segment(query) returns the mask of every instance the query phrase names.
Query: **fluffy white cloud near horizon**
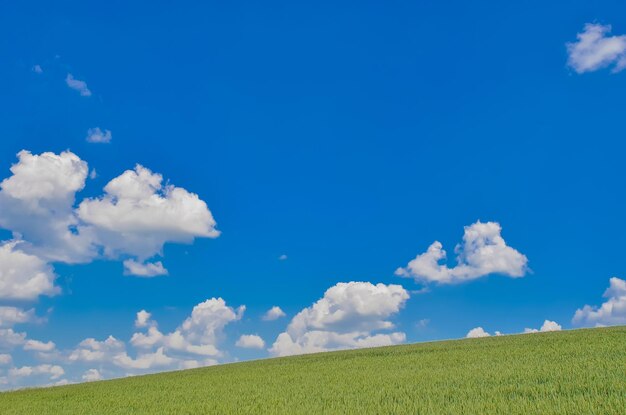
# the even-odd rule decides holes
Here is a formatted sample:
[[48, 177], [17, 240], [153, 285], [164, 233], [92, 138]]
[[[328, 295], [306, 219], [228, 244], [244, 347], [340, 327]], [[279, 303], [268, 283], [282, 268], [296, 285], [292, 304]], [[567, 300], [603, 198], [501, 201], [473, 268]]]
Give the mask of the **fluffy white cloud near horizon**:
[[487, 337], [491, 336], [491, 334], [487, 332], [481, 327], [477, 327], [472, 329], [466, 334], [466, 338], [476, 338]]
[[417, 282], [445, 284], [454, 284], [479, 278], [491, 274], [500, 274], [515, 278], [523, 277], [528, 269], [526, 256], [513, 248], [507, 245], [501, 234], [502, 229], [499, 223], [493, 222], [477, 222], [464, 228], [463, 243], [456, 246], [457, 264], [451, 268], [439, 262], [446, 260], [447, 255], [441, 243], [436, 240], [425, 253], [419, 254], [404, 267], [397, 268], [395, 274], [402, 277], [413, 278]]
[[532, 333], [545, 332], [560, 331], [562, 330], [562, 326], [556, 322], [555, 321], [545, 320], [540, 329], [525, 328], [524, 331], [525, 334]]
[[594, 306], [586, 305], [575, 312], [572, 322], [574, 325], [584, 327], [596, 327], [618, 325], [626, 324], [626, 280], [615, 277], [609, 279], [609, 286], [602, 296], [607, 300], [599, 306]]
[[350, 348], [371, 347], [402, 343], [407, 338], [403, 332], [388, 332], [396, 326], [387, 319], [399, 312], [409, 297], [409, 293], [399, 285], [372, 284], [368, 282], [350, 282], [337, 284], [327, 290], [322, 298], [309, 307], [302, 310], [292, 319], [285, 332], [281, 333], [269, 350], [272, 355], [281, 356]]
[[134, 333], [130, 341], [133, 346], [142, 350], [150, 350], [160, 347], [164, 347], [164, 351], [186, 355], [207, 356], [214, 358], [221, 356], [222, 352], [218, 349], [218, 345], [223, 335], [223, 329], [229, 324], [241, 319], [245, 310], [245, 306], [241, 306], [235, 309], [227, 305], [223, 298], [211, 298], [195, 306], [192, 311], [190, 316], [186, 319], [172, 332], [165, 334], [158, 330], [156, 322], [152, 321], [141, 327], [148, 327], [148, 331]]
[[235, 344], [238, 347], [242, 348], [261, 349], [265, 348], [265, 342], [260, 336], [256, 335], [241, 335]]
[[[527, 334], [545, 332], [562, 331], [562, 326], [556, 322], [545, 319], [540, 329], [525, 328], [522, 333], [514, 333], [517, 334]], [[466, 335], [466, 338], [474, 338], [489, 337], [492, 335], [480, 326], [470, 330]], [[495, 331], [493, 335], [498, 336], [504, 334], [499, 331]]]
[[612, 72], [619, 72], [626, 68], [626, 35], [609, 36], [612, 29], [611, 25], [604, 25], [593, 23], [587, 23], [584, 27], [583, 31], [577, 34], [577, 41], [567, 43], [566, 47], [568, 54], [568, 65], [578, 73], [590, 72], [612, 66]]

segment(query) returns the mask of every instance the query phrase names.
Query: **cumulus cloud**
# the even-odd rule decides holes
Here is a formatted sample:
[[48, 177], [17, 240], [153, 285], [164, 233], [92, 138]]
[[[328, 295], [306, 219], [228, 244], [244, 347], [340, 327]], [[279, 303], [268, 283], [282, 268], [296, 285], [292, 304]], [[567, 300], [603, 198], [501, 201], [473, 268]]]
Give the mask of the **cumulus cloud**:
[[[219, 236], [214, 218], [205, 203], [195, 194], [169, 184], [164, 185], [162, 176], [139, 165], [110, 181], [104, 189], [104, 196], [84, 200], [75, 208], [76, 194], [83, 190], [89, 171], [87, 164], [72, 152], [32, 154], [26, 150], [18, 153], [18, 162], [11, 167], [11, 176], [0, 182], [0, 227], [13, 232], [14, 241], [3, 245], [2, 254], [19, 261], [25, 255], [30, 255], [31, 268], [36, 265], [42, 269], [35, 274], [41, 284], [22, 294], [10, 294], [32, 299], [41, 294], [52, 295], [58, 291], [53, 287], [54, 273], [48, 263], [87, 263], [97, 258], [125, 259], [125, 274], [147, 277], [167, 274], [162, 262], [148, 259], [161, 254], [165, 243], [192, 243], [195, 238], [206, 237], [213, 238]], [[14, 285], [30, 281], [31, 277], [23, 277], [19, 270], [12, 268], [3, 274], [2, 269], [11, 266], [12, 261], [0, 261], [0, 279], [6, 280], [6, 291]]]
[[[56, 276], [51, 267], [46, 263], [34, 255], [30, 255], [16, 249], [17, 242], [10, 242], [0, 246], [0, 299], [32, 300], [41, 295], [53, 296], [59, 293], [60, 289], [54, 285]], [[4, 308], [4, 313], [0, 313], [0, 320], [4, 326], [12, 318], [14, 323], [19, 322], [24, 322], [19, 320], [25, 318], [26, 314], [13, 313], [8, 309]]]
[[8, 329], [0, 329], [0, 350], [13, 350], [16, 346], [20, 346], [24, 344], [26, 340], [26, 333], [22, 332], [16, 332], [10, 328]]
[[147, 327], [153, 325], [153, 322], [150, 320], [152, 315], [150, 313], [145, 310], [142, 310], [137, 313], [135, 323], [135, 327], [140, 328]]
[[588, 23], [584, 27], [583, 32], [577, 34], [577, 41], [566, 44], [568, 55], [568, 65], [578, 73], [589, 72], [612, 66], [612, 72], [618, 72], [626, 68], [626, 35], [612, 36], [609, 35], [612, 29], [610, 25], [604, 25]]
[[13, 231], [14, 239], [23, 241], [20, 245], [21, 249], [44, 260], [70, 263], [85, 262], [91, 259], [95, 254], [87, 232], [80, 232], [80, 225], [73, 211], [75, 194], [83, 189], [88, 172], [87, 164], [70, 151], [59, 154], [49, 153], [34, 155], [27, 151], [21, 151], [18, 155], [18, 162], [11, 167], [12, 175], [0, 183], [0, 227]]
[[523, 277], [527, 271], [527, 265], [528, 261], [525, 255], [507, 245], [501, 234], [501, 226], [495, 222], [489, 222], [483, 223], [479, 221], [464, 228], [463, 243], [456, 246], [455, 251], [457, 255], [457, 265], [451, 268], [440, 262], [446, 259], [446, 252], [439, 241], [435, 241], [426, 252], [418, 255], [403, 268], [398, 268], [394, 274], [403, 277], [409, 277], [421, 282], [432, 282], [442, 284], [452, 284], [476, 279], [491, 274], [501, 274], [514, 278]]
[[28, 377], [36, 375], [47, 375], [52, 380], [58, 379], [65, 374], [64, 369], [58, 365], [43, 364], [36, 366], [25, 366], [18, 368], [13, 368], [9, 370], [9, 376], [13, 378]]
[[274, 306], [268, 310], [263, 316], [262, 319], [266, 321], [271, 321], [287, 316], [281, 308], [277, 306]]
[[[78, 378], [84, 381], [100, 380], [103, 374], [118, 376], [149, 373], [160, 370], [182, 369], [213, 365], [225, 358], [225, 354], [218, 348], [223, 339], [225, 326], [241, 319], [245, 310], [245, 305], [235, 308], [228, 306], [222, 298], [212, 298], [196, 305], [186, 319], [172, 332], [166, 334], [159, 332], [157, 322], [153, 320], [151, 314], [143, 309], [136, 315], [135, 326], [144, 330], [133, 335], [129, 344], [112, 336], [100, 340], [88, 338], [80, 342], [75, 348], [68, 350], [58, 350], [52, 341], [45, 342], [27, 338], [26, 333], [19, 333], [10, 328], [0, 330], [0, 352], [9, 352], [18, 347], [26, 351], [36, 352], [35, 356], [49, 364], [36, 366], [10, 367], [3, 372], [7, 375], [0, 378], [0, 383], [4, 388], [37, 384], [42, 385], [50, 385], [49, 380], [56, 380], [65, 373], [58, 370], [57, 364], [69, 365]], [[243, 335], [237, 342], [238, 347], [263, 348], [265, 344], [261, 338], [255, 335]], [[9, 365], [13, 362], [9, 353], [0, 353], [0, 365]], [[11, 310], [10, 316], [18, 315], [20, 320], [24, 319], [17, 310]], [[77, 370], [83, 370], [82, 378]], [[126, 347], [131, 345], [135, 350]]]
[[49, 352], [54, 350], [56, 346], [54, 342], [50, 341], [46, 342], [35, 340], [27, 340], [23, 347], [24, 350], [30, 351]]
[[141, 349], [153, 349], [157, 347], [163, 347], [166, 352], [179, 354], [217, 357], [221, 355], [218, 345], [221, 339], [223, 330], [228, 324], [240, 320], [245, 310], [245, 306], [240, 306], [237, 310], [227, 305], [223, 298], [211, 298], [195, 306], [190, 315], [172, 332], [165, 334], [159, 331], [155, 322], [144, 332], [133, 333], [130, 343], [135, 347]]
[[[12, 327], [16, 324], [20, 324], [25, 323], [32, 322], [36, 320], [35, 313], [35, 309], [24, 310], [20, 308], [9, 306], [0, 306], [0, 327], [4, 328], [8, 328]], [[0, 253], [0, 268], [2, 268], [2, 264], [1, 255]], [[0, 282], [3, 278], [0, 276]], [[3, 272], [0, 269], [0, 274]]]
[[74, 78], [73, 74], [68, 73], [66, 77], [66, 83], [68, 87], [79, 92], [81, 96], [88, 97], [92, 95], [91, 91], [88, 88], [86, 82]]
[[82, 376], [82, 380], [88, 382], [102, 380], [103, 378], [99, 370], [93, 368], [86, 370]]
[[394, 329], [394, 324], [386, 319], [399, 312], [409, 297], [408, 291], [398, 285], [372, 284], [368, 282], [350, 282], [348, 283], [339, 283], [327, 290], [322, 298], [309, 307], [304, 309], [292, 319], [285, 332], [279, 335], [270, 350], [271, 354], [280, 356], [347, 348], [370, 347], [402, 343], [405, 339], [405, 334], [400, 332], [375, 334], [374, 331]]
[[158, 367], [170, 366], [175, 360], [164, 353], [164, 348], [162, 347], [157, 349], [154, 353], [145, 353], [139, 354], [136, 358], [132, 358], [127, 354], [125, 352], [114, 356], [113, 361], [114, 364], [122, 368], [129, 369], [150, 369]]
[[237, 340], [236, 345], [237, 347], [246, 348], [250, 348], [263, 349], [265, 346], [265, 342], [260, 336], [256, 335], [243, 335]]
[[164, 267], [161, 261], [141, 263], [132, 259], [123, 261], [125, 275], [131, 275], [148, 278], [157, 276], [166, 275], [169, 273]]
[[104, 131], [98, 127], [88, 129], [87, 135], [85, 140], [90, 143], [110, 143], [112, 138], [112, 134], [110, 130], [105, 129]]
[[558, 322], [547, 320], [546, 319], [540, 329], [525, 328], [524, 333], [550, 332], [555, 331], [560, 331], [562, 330], [562, 326], [557, 323]]
[[78, 361], [83, 362], [102, 362], [111, 361], [114, 356], [125, 351], [125, 343], [112, 336], [110, 336], [103, 341], [99, 341], [93, 338], [88, 338], [80, 342], [77, 348], [70, 353], [68, 359], [74, 362]]
[[622, 325], [626, 324], [626, 280], [614, 277], [609, 279], [609, 287], [604, 293], [603, 297], [608, 299], [599, 306], [594, 306], [586, 305], [582, 308], [577, 310], [571, 322], [577, 326], [592, 327]]
[[153, 256], [162, 252], [163, 245], [167, 242], [190, 243], [197, 237], [206, 237], [213, 238], [219, 236], [219, 232], [215, 229], [216, 223], [206, 204], [197, 195], [186, 190], [172, 185], [163, 186], [161, 176], [138, 164], [134, 170], [129, 170], [109, 182], [104, 189], [105, 195], [99, 198], [84, 200], [79, 206], [77, 212], [80, 219], [96, 229], [99, 241], [108, 256], [115, 256], [124, 253], [135, 256], [142, 260]]
[[486, 332], [482, 327], [477, 327], [472, 329], [467, 333], [466, 338], [476, 338], [487, 337], [491, 336], [490, 333]]

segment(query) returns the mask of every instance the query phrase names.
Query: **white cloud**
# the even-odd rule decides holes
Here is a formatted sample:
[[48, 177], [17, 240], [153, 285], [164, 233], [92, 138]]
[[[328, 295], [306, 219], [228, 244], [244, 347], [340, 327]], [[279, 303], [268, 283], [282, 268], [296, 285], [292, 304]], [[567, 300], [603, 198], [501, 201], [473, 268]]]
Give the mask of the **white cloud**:
[[43, 70], [41, 66], [37, 64], [32, 67], [32, 71], [38, 74], [44, 73], [43, 72]]
[[24, 345], [26, 337], [26, 333], [22, 332], [16, 332], [12, 329], [0, 329], [0, 350], [11, 350], [17, 346]]
[[[229, 323], [240, 320], [245, 310], [245, 306], [241, 306], [236, 310], [226, 305], [225, 301], [221, 298], [212, 298], [195, 306], [192, 311], [191, 315], [186, 319], [176, 332], [180, 333], [185, 340], [193, 345], [195, 344], [201, 347], [206, 345], [215, 346], [217, 343], [224, 327]], [[186, 348], [188, 352], [193, 352], [193, 349]]]
[[[41, 295], [53, 296], [59, 293], [60, 289], [54, 286], [56, 276], [51, 267], [36, 256], [26, 254], [16, 248], [17, 242], [10, 242], [0, 246], [0, 299], [34, 300]], [[3, 325], [6, 318], [21, 319], [24, 315], [11, 314], [7, 315], [0, 315]]]
[[482, 327], [477, 327], [472, 329], [467, 333], [466, 338], [474, 338], [489, 337], [490, 335], [489, 333], [485, 331]]
[[285, 254], [281, 254], [283, 255], [280, 255], [278, 259], [282, 261], [289, 259], [287, 258], [289, 257]]
[[257, 335], [243, 335], [237, 340], [236, 345], [237, 347], [246, 348], [253, 348], [262, 349], [265, 347], [265, 343], [263, 339]]
[[[36, 320], [35, 313], [35, 309], [24, 310], [20, 308], [8, 306], [0, 306], [0, 327], [8, 328], [12, 327], [16, 324], [20, 324], [25, 323], [32, 322]], [[1, 252], [2, 248], [0, 246], [0, 285], [2, 282], [2, 256]]]
[[145, 310], [142, 310], [137, 313], [135, 323], [135, 327], [140, 328], [151, 326], [154, 324], [151, 320], [151, 313], [150, 313]]
[[23, 349], [28, 351], [32, 351], [49, 352], [54, 350], [56, 346], [54, 342], [50, 341], [44, 343], [44, 342], [36, 340], [27, 340], [24, 345]]
[[245, 310], [245, 306], [241, 306], [236, 310], [226, 305], [225, 301], [220, 298], [212, 298], [195, 306], [190, 316], [173, 332], [166, 334], [161, 333], [156, 327], [156, 322], [144, 333], [134, 333], [130, 341], [133, 346], [140, 349], [150, 349], [156, 347], [164, 347], [164, 351], [205, 356], [219, 356], [221, 353], [217, 347], [225, 326], [232, 322], [240, 320]]
[[500, 274], [515, 278], [523, 277], [527, 270], [527, 257], [507, 245], [501, 234], [501, 226], [495, 222], [482, 223], [479, 221], [464, 228], [463, 243], [454, 248], [457, 255], [457, 265], [451, 268], [439, 262], [446, 259], [446, 253], [440, 242], [436, 241], [428, 248], [427, 252], [417, 255], [415, 259], [411, 260], [405, 268], [398, 268], [394, 274], [403, 277], [409, 277], [422, 282], [435, 282], [441, 284], [451, 284], [476, 279], [491, 274]]
[[12, 363], [12, 356], [8, 354], [0, 354], [0, 365], [7, 365], [11, 363]]
[[[148, 259], [161, 254], [165, 243], [191, 243], [198, 237], [217, 237], [216, 223], [205, 202], [196, 195], [173, 185], [162, 185], [163, 177], [139, 165], [133, 170], [129, 170], [107, 183], [103, 196], [84, 200], [75, 208], [76, 194], [84, 188], [89, 171], [88, 165], [73, 153], [67, 151], [60, 154], [48, 153], [34, 155], [27, 151], [18, 153], [18, 162], [11, 167], [12, 175], [0, 183], [0, 228], [12, 231], [15, 241], [4, 247], [5, 254], [15, 251], [37, 257], [32, 260], [42, 266], [51, 262], [74, 263], [88, 263], [97, 258], [119, 259], [124, 257], [126, 274], [146, 277], [167, 274], [162, 262]], [[51, 267], [46, 267], [47, 277], [54, 280]], [[57, 290], [48, 287], [41, 292], [48, 295]], [[27, 293], [34, 299], [39, 294]], [[0, 269], [5, 265], [0, 262]]]
[[286, 316], [284, 312], [281, 308], [277, 306], [274, 306], [268, 310], [263, 316], [262, 319], [266, 321], [272, 321], [280, 318]]
[[583, 32], [577, 34], [577, 41], [566, 44], [568, 55], [568, 65], [578, 73], [590, 72], [613, 65], [612, 72], [618, 72], [626, 68], [626, 35], [614, 36], [609, 36], [611, 29], [611, 25], [604, 25], [588, 23], [584, 27]]
[[98, 127], [88, 129], [87, 135], [85, 140], [90, 143], [110, 143], [112, 139], [112, 134], [110, 130], [106, 129], [103, 131]]
[[134, 170], [129, 170], [109, 182], [104, 189], [106, 194], [101, 198], [87, 199], [80, 204], [77, 211], [81, 220], [95, 228], [100, 242], [108, 256], [115, 256], [124, 253], [146, 259], [162, 252], [163, 245], [167, 242], [190, 243], [197, 237], [208, 237], [213, 238], [219, 236], [219, 232], [215, 229], [216, 223], [205, 202], [196, 195], [181, 188], [170, 185], [162, 186], [162, 175], [154, 173], [139, 164]]
[[66, 83], [68, 87], [75, 90], [79, 92], [81, 96], [88, 97], [92, 95], [91, 91], [88, 88], [86, 82], [74, 78], [73, 74], [68, 73], [66, 77]]
[[45, 364], [35, 366], [25, 366], [18, 368], [13, 368], [9, 370], [9, 376], [13, 378], [28, 377], [36, 375], [48, 375], [51, 380], [55, 380], [58, 379], [65, 374], [64, 370], [61, 366], [55, 365]]
[[562, 326], [557, 323], [558, 322], [547, 320], [545, 320], [543, 324], [539, 330], [530, 328], [525, 328], [523, 333], [551, 332], [554, 331], [560, 331], [562, 330]]
[[607, 300], [599, 306], [594, 306], [586, 305], [582, 308], [577, 310], [571, 322], [578, 326], [594, 327], [617, 325], [622, 325], [626, 324], [626, 281], [613, 276], [610, 280], [609, 287], [603, 295]]
[[346, 348], [368, 347], [395, 344], [405, 341], [405, 334], [399, 332], [387, 334], [374, 334], [373, 331], [394, 329], [394, 325], [387, 319], [401, 309], [409, 296], [408, 292], [398, 285], [372, 284], [368, 282], [337, 283], [326, 291], [323, 298], [314, 303], [311, 307], [305, 308], [293, 318], [285, 332], [279, 335], [270, 350], [272, 354], [279, 356]]
[[34, 155], [27, 151], [21, 151], [18, 155], [19, 161], [11, 167], [12, 175], [0, 183], [0, 227], [12, 231], [15, 239], [24, 240], [20, 246], [26, 253], [39, 256], [42, 260], [67, 263], [88, 262], [96, 255], [89, 232], [84, 232], [73, 211], [75, 194], [83, 189], [88, 172], [88, 165], [74, 154], [67, 151], [60, 154], [48, 153]]
[[86, 339], [79, 343], [78, 347], [72, 351], [68, 357], [69, 361], [92, 362], [108, 362], [117, 354], [124, 352], [125, 346], [123, 342], [110, 335], [108, 338], [103, 341], [98, 341], [93, 338]]
[[123, 261], [124, 269], [124, 275], [132, 275], [142, 277], [147, 277], [147, 278], [164, 275], [167, 275], [168, 273], [167, 269], [165, 269], [161, 261], [140, 263], [132, 259]]
[[92, 368], [93, 369], [88, 369], [82, 376], [82, 380], [88, 382], [102, 380], [103, 378], [100, 372], [96, 369]]
[[153, 353], [149, 353], [139, 354], [136, 358], [132, 358], [125, 353], [121, 353], [113, 357], [113, 363], [121, 368], [130, 369], [142, 369], [144, 370], [159, 367], [169, 366], [175, 362], [175, 360], [164, 353], [164, 349], [162, 346]]

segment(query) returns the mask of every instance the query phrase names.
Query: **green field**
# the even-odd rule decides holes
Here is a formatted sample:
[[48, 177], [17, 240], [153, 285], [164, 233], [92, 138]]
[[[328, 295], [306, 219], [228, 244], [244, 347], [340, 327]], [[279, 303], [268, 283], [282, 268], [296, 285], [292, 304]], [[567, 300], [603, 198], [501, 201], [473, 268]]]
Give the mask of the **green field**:
[[25, 390], [0, 394], [0, 414], [261, 414], [311, 414], [315, 413], [362, 414], [626, 414], [626, 326], [583, 330], [450, 341], [326, 353], [231, 364], [162, 374], [43, 389]]

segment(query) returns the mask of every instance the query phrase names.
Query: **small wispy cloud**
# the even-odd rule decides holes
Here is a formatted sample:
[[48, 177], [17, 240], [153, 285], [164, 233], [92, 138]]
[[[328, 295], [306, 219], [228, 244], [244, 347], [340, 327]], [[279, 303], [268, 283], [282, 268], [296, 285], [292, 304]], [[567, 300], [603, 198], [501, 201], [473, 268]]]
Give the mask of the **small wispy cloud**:
[[604, 25], [588, 23], [584, 27], [583, 32], [577, 34], [577, 41], [567, 43], [566, 46], [568, 53], [568, 65], [578, 73], [590, 72], [611, 66], [613, 66], [612, 72], [616, 73], [626, 68], [626, 35], [614, 36], [608, 36], [613, 28], [609, 25]]
[[281, 262], [282, 261], [289, 259], [287, 258], [289, 257], [285, 254], [280, 255], [278, 258]]
[[37, 64], [32, 67], [32, 71], [38, 74], [44, 73], [43, 72], [43, 70], [41, 66]]
[[265, 321], [271, 321], [276, 320], [287, 315], [285, 313], [280, 307], [276, 306], [274, 306], [268, 310], [264, 315], [262, 318]]
[[85, 96], [87, 97], [92, 95], [91, 91], [88, 88], [86, 82], [74, 78], [73, 74], [68, 73], [66, 79], [66, 83], [70, 88], [75, 90], [79, 92], [81, 96]]
[[106, 129], [103, 131], [98, 126], [94, 128], [90, 128], [87, 132], [86, 141], [92, 143], [108, 143], [112, 140], [112, 135], [111, 131]]

